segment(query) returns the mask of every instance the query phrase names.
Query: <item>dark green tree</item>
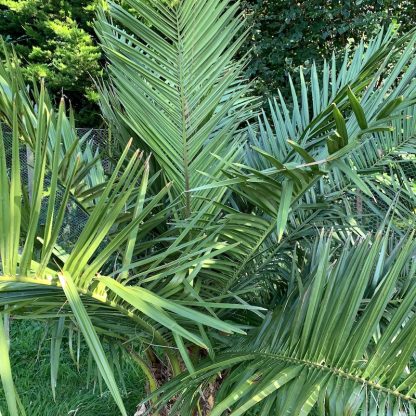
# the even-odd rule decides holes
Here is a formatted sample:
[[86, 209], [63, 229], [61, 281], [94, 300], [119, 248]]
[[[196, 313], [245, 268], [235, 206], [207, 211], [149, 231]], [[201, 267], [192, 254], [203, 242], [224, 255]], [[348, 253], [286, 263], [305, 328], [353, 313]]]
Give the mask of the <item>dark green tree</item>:
[[381, 27], [395, 20], [402, 25], [401, 30], [404, 32], [415, 26], [416, 16], [413, 0], [298, 0], [294, 1], [284, 0], [245, 0], [245, 7], [251, 19], [251, 35], [246, 44], [246, 51], [251, 49], [253, 58], [247, 72], [249, 77], [258, 79], [256, 85], [259, 94], [275, 94], [278, 88], [285, 90], [287, 86], [287, 73], [293, 73], [301, 64], [307, 70], [314, 61], [318, 63], [335, 52], [337, 57], [341, 60], [345, 44], [356, 45], [363, 37], [367, 39], [376, 34]]
[[[288, 92], [287, 74], [302, 65], [307, 71], [313, 61], [322, 62], [324, 56], [330, 56], [333, 50], [339, 59], [345, 44], [355, 45], [362, 37], [369, 38], [377, 32], [381, 26], [389, 24], [393, 19], [402, 25], [403, 32], [413, 27], [416, 22], [413, 0], [269, 0], [242, 0], [251, 24], [251, 34], [243, 49], [243, 54], [250, 49], [253, 57], [247, 71], [248, 78], [256, 78], [256, 92], [260, 95], [276, 95], [278, 88]], [[0, 35], [14, 45], [22, 61], [26, 78], [45, 78], [49, 88], [55, 97], [59, 97], [63, 92], [71, 101], [76, 112], [79, 125], [97, 126], [101, 121], [95, 104], [98, 98], [92, 78], [101, 76], [102, 67], [100, 63], [101, 55], [92, 27], [92, 23], [99, 0], [0, 0]]]
[[60, 0], [0, 0], [0, 33], [7, 42], [13, 44], [22, 61], [25, 75], [28, 80], [34, 79], [45, 78], [47, 85], [55, 97], [59, 97], [63, 93], [69, 98], [76, 112], [79, 125], [97, 125], [100, 120], [96, 103], [98, 97], [94, 87], [93, 78], [100, 76], [102, 69], [100, 62], [101, 52], [95, 41], [93, 30], [91, 26], [97, 1], [93, 0], [76, 0], [72, 1]]

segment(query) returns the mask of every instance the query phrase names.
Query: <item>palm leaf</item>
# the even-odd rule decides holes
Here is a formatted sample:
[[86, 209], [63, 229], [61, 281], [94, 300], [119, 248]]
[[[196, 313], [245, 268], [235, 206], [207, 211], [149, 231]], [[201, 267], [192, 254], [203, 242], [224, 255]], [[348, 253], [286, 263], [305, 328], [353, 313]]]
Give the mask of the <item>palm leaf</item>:
[[238, 129], [239, 122], [247, 117], [247, 108], [252, 100], [244, 98], [248, 90], [241, 77], [246, 60], [235, 61], [234, 57], [245, 36], [239, 4], [220, 0], [199, 1], [183, 0], [168, 5], [162, 0], [154, 1], [151, 8], [145, 0], [128, 0], [127, 5], [131, 8], [131, 12], [114, 3], [109, 2], [109, 18], [104, 12], [100, 12], [96, 28], [109, 63], [109, 73], [114, 90], [113, 94], [120, 102], [120, 106], [112, 110], [135, 134], [138, 146], [151, 150], [167, 179], [172, 182], [174, 195], [183, 197], [185, 218], [204, 203], [202, 197], [217, 201], [221, 200], [225, 190], [207, 191], [192, 196], [188, 191], [208, 182], [200, 172], [209, 172], [212, 177], [220, 177], [224, 163], [213, 157], [212, 153], [226, 155], [228, 162], [235, 160], [242, 155]]
[[[415, 301], [414, 264], [410, 275], [402, 275], [412, 263], [416, 248], [413, 235], [400, 242], [400, 250], [387, 257], [384, 267], [377, 267], [385, 254], [381, 250], [388, 238], [379, 236], [374, 240], [369, 239], [346, 246], [335, 263], [332, 258], [331, 239], [322, 238], [307, 265], [300, 272], [306, 287], [295, 289], [285, 303], [265, 318], [262, 324], [249, 338], [231, 339], [229, 348], [214, 361], [196, 368], [192, 375], [183, 375], [160, 390], [159, 405], [165, 405], [171, 397], [181, 394], [171, 410], [171, 414], [191, 414], [193, 406], [201, 399], [198, 393], [220, 373], [228, 372], [226, 379], [221, 381], [216, 404], [211, 414], [220, 415], [227, 411], [234, 416], [244, 414], [252, 408], [265, 415], [270, 413], [295, 415], [348, 413], [353, 415], [378, 414], [413, 414], [416, 403], [414, 373], [408, 369], [413, 368], [414, 334], [416, 330], [414, 314]], [[376, 289], [371, 289], [371, 284], [375, 279], [378, 283]], [[384, 315], [389, 309], [389, 319]]]
[[[245, 213], [230, 215], [230, 226], [225, 228], [226, 240], [243, 242], [235, 252], [239, 265], [229, 279], [225, 290], [247, 287], [245, 279], [253, 284], [257, 278], [268, 280], [260, 271], [264, 264], [266, 269], [282, 260], [287, 261], [290, 257], [285, 250], [292, 251], [294, 242], [302, 238], [308, 243], [316, 238], [316, 231], [325, 226], [335, 226], [341, 239], [343, 231], [350, 229], [360, 235], [369, 229], [365, 216], [353, 215], [357, 196], [377, 221], [372, 220], [372, 232], [378, 228], [392, 204], [398, 209], [392, 228], [400, 234], [405, 233], [413, 219], [414, 198], [410, 183], [402, 187], [401, 198], [397, 201], [398, 175], [383, 176], [390, 163], [399, 166], [403, 152], [414, 153], [414, 125], [409, 120], [414, 111], [415, 85], [412, 80], [416, 68], [413, 63], [415, 37], [414, 32], [396, 40], [392, 28], [385, 35], [381, 34], [366, 47], [362, 43], [352, 54], [348, 53], [338, 73], [335, 61], [324, 65], [321, 89], [316, 68], [311, 71], [311, 92], [301, 74], [301, 96], [293, 89], [292, 112], [282, 96], [271, 105], [271, 122], [264, 113], [259, 119], [258, 130], [253, 125], [249, 130], [251, 145], [244, 164], [231, 164], [225, 171], [227, 179], [204, 187], [227, 186], [234, 191], [235, 206], [244, 208]], [[234, 232], [231, 239], [229, 229], [235, 229], [235, 223], [247, 221], [259, 223], [260, 218], [266, 222], [255, 229], [263, 233]], [[289, 192], [288, 181], [294, 183], [289, 203]], [[248, 213], [254, 214], [252, 220], [248, 219]], [[365, 113], [365, 124], [361, 118]]]
[[[103, 185], [106, 179], [102, 162], [89, 140], [90, 132], [79, 139], [74, 123], [72, 109], [68, 116], [62, 98], [58, 112], [54, 109], [49, 96], [43, 85], [39, 89], [35, 83], [32, 89], [26, 85], [18, 59], [14, 51], [10, 51], [1, 39], [5, 59], [0, 62], [0, 121], [2, 130], [6, 126], [13, 130], [13, 106], [18, 105], [17, 118], [21, 135], [29, 149], [34, 153], [39, 134], [45, 134], [49, 137], [46, 143], [47, 161], [47, 166], [51, 167], [56, 138], [59, 138], [60, 150], [57, 154], [60, 162], [59, 177], [64, 184], [68, 184], [69, 179], [72, 168], [79, 159], [76, 175], [77, 180], [70, 192], [78, 198], [78, 202], [81, 206], [86, 194], [91, 193], [93, 189]], [[46, 125], [38, 125], [44, 118], [39, 115], [40, 108], [47, 112], [49, 116]], [[85, 206], [87, 207], [91, 204], [86, 201]], [[82, 193], [84, 198], [79, 198]]]
[[[120, 282], [99, 273], [115, 261], [114, 255], [128, 247], [132, 233], [141, 237], [141, 228], [160, 200], [167, 194], [169, 185], [145, 202], [147, 171], [138, 151], [127, 163], [129, 148], [125, 149], [89, 217], [81, 234], [71, 252], [65, 254], [56, 241], [63, 222], [70, 189], [77, 166], [72, 167], [62, 206], [56, 207], [54, 195], [46, 202], [48, 226], [43, 229], [39, 226], [39, 209], [45, 189], [45, 174], [47, 163], [47, 136], [42, 134], [47, 129], [48, 109], [40, 107], [34, 159], [33, 201], [25, 201], [26, 188], [21, 180], [21, 170], [18, 151], [20, 132], [16, 104], [13, 119], [13, 154], [11, 166], [7, 165], [3, 141], [0, 141], [0, 175], [2, 182], [0, 193], [0, 258], [1, 262], [0, 289], [0, 305], [3, 311], [13, 310], [13, 315], [33, 319], [51, 319], [72, 317], [83, 333], [102, 376], [123, 413], [123, 406], [109, 364], [105, 362], [98, 336], [128, 342], [133, 339], [150, 343], [157, 342], [161, 347], [168, 347], [174, 334], [206, 348], [201, 327], [206, 326], [231, 333], [243, 331], [236, 325], [220, 321], [216, 316], [210, 317], [196, 310], [197, 302], [181, 305], [175, 298], [169, 299], [135, 285], [150, 282], [149, 287], [158, 290], [155, 282], [166, 289], [166, 281], [174, 274], [185, 276], [191, 269], [225, 251], [226, 247], [211, 238], [186, 239], [192, 229], [192, 224], [162, 253], [148, 254], [140, 269], [148, 278], [141, 279], [124, 274], [136, 265], [114, 271]], [[130, 208], [133, 220], [108, 236], [112, 228], [131, 199], [137, 183], [139, 186], [139, 196]], [[52, 155], [51, 192], [55, 190], [61, 161], [56, 154], [61, 148], [56, 144]], [[6, 391], [11, 391], [11, 382], [3, 343], [4, 365], [1, 373]], [[57, 376], [57, 357], [53, 347], [51, 375], [53, 384]], [[166, 353], [175, 372], [179, 371], [178, 359], [167, 348]], [[191, 251], [184, 256], [180, 244], [185, 238]], [[172, 264], [170, 255], [175, 252], [179, 255]], [[12, 394], [9, 405], [12, 412], [15, 401]], [[20, 235], [25, 237], [24, 247], [20, 243]], [[23, 221], [24, 212], [28, 212], [28, 221]], [[233, 305], [222, 305], [228, 309]]]
[[[272, 159], [262, 157], [257, 148], [284, 163], [304, 164], [323, 159], [326, 151], [325, 141], [330, 148], [330, 153], [339, 149], [338, 143], [358, 139], [356, 148], [349, 153], [345, 160], [352, 170], [335, 168], [308, 193], [309, 200], [315, 201], [325, 199], [332, 204], [349, 201], [351, 210], [356, 198], [357, 188], [366, 191], [360, 198], [378, 220], [373, 231], [384, 218], [386, 210], [395, 196], [380, 178], [380, 174], [389, 173], [385, 166], [400, 166], [403, 153], [414, 154], [414, 126], [410, 121], [414, 114], [415, 85], [412, 80], [415, 74], [414, 55], [415, 34], [411, 33], [395, 41], [393, 26], [385, 35], [381, 33], [366, 46], [362, 42], [352, 54], [347, 48], [343, 64], [337, 69], [336, 60], [324, 63], [320, 81], [316, 66], [312, 66], [309, 84], [305, 79], [301, 69], [298, 94], [292, 80], [292, 103], [280, 96], [270, 104], [271, 123], [265, 114], [259, 118], [258, 133], [254, 128], [250, 129], [250, 139], [254, 150], [248, 151], [246, 164], [259, 170], [269, 169], [273, 167]], [[410, 218], [413, 203], [401, 202], [396, 206], [402, 217]], [[405, 192], [404, 199], [412, 200], [412, 192]], [[391, 174], [391, 181], [396, 182], [398, 177]], [[387, 203], [375, 204], [376, 199]], [[371, 188], [371, 198], [366, 196]], [[414, 165], [414, 158], [408, 162]], [[385, 123], [379, 123], [384, 117]]]

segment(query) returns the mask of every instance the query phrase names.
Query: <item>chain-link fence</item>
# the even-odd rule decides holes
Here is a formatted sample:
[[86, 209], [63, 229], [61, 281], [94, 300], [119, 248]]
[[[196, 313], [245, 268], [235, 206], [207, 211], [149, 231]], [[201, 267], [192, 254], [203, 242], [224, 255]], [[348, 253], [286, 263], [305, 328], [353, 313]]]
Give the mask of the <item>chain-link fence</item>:
[[112, 138], [108, 129], [77, 128], [76, 130], [78, 138], [81, 142], [85, 138], [94, 152], [98, 150], [102, 156], [101, 158], [101, 162], [106, 173], [111, 174], [113, 166], [113, 161], [112, 163], [111, 157], [115, 154], [116, 148], [115, 144], [112, 140]]
[[[74, 198], [70, 197], [65, 208], [64, 220], [60, 230], [57, 242], [65, 251], [69, 252], [77, 240], [88, 221], [89, 215], [85, 208]], [[108, 136], [108, 131], [104, 129], [77, 129], [77, 135], [80, 140], [86, 139], [94, 152], [107, 149], [108, 144], [107, 140]], [[19, 150], [19, 154], [21, 177], [22, 183], [27, 189], [30, 197], [32, 182], [30, 179], [33, 174], [33, 155], [29, 147], [22, 143]], [[12, 131], [7, 126], [1, 125], [6, 155], [6, 164], [9, 172], [12, 164]], [[41, 236], [46, 221], [48, 206], [48, 198], [44, 197], [42, 201], [39, 223], [39, 231]], [[55, 202], [55, 213], [62, 204], [64, 199], [65, 189], [64, 185], [58, 184]], [[111, 172], [111, 160], [107, 157], [103, 157], [102, 163], [104, 168], [107, 172]], [[46, 174], [44, 181], [44, 189], [47, 194], [51, 179], [50, 174]]]

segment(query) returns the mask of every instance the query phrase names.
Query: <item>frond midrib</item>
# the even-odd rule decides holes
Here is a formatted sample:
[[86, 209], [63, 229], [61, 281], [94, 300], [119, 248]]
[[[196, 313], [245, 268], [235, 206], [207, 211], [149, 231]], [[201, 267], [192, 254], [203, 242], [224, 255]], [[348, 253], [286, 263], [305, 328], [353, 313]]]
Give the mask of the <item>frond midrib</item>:
[[383, 386], [375, 382], [358, 376], [347, 372], [341, 368], [333, 367], [316, 362], [289, 356], [282, 354], [266, 353], [257, 351], [255, 356], [258, 357], [260, 356], [293, 364], [301, 365], [305, 367], [317, 369], [324, 372], [333, 374], [335, 376], [347, 380], [352, 381], [362, 386], [364, 385], [372, 389], [383, 393], [387, 395], [391, 395], [411, 403], [416, 404], [416, 398], [409, 396], [391, 388]]
[[182, 153], [184, 168], [184, 180], [185, 202], [185, 218], [189, 217], [191, 213], [190, 182], [189, 162], [188, 145], [187, 122], [187, 99], [185, 91], [185, 87], [183, 69], [184, 52], [182, 37], [180, 20], [179, 16], [180, 12], [179, 8], [176, 8], [176, 16], [175, 16], [177, 27], [176, 26], [177, 34], [178, 60], [177, 73], [179, 85], [178, 84], [180, 102], [182, 117], [181, 124], [182, 146]]

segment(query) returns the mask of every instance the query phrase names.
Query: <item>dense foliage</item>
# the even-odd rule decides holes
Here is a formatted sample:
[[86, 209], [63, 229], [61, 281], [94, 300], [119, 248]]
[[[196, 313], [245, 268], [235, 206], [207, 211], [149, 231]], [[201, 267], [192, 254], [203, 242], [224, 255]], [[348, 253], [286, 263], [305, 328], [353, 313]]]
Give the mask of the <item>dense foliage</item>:
[[122, 416], [128, 415], [119, 380], [124, 376], [119, 358], [128, 355], [145, 375], [149, 396], [138, 406], [138, 414], [182, 416], [262, 415], [413, 415], [416, 410], [416, 260], [414, 179], [416, 168], [416, 29], [401, 35], [395, 26], [379, 30], [372, 39], [344, 49], [342, 60], [332, 59], [289, 76], [289, 91], [274, 98], [266, 109], [251, 94], [253, 85], [243, 77], [249, 59], [239, 52], [248, 33], [244, 10], [234, 0], [126, 0], [127, 8], [109, 0], [98, 12], [95, 27], [108, 66], [107, 77], [99, 83], [101, 114], [110, 127], [111, 154], [96, 152], [88, 134], [79, 141], [72, 111], [68, 113], [64, 99], [56, 107], [43, 82], [28, 88], [16, 55], [6, 47], [0, 67], [0, 121], [8, 126], [10, 134], [0, 137], [0, 376], [10, 416], [25, 415], [15, 382], [13, 333], [16, 319], [46, 321], [50, 343], [50, 380], [53, 397], [56, 393], [64, 352], [78, 365], [88, 360], [88, 376], [107, 388]]
[[278, 0], [246, 0], [245, 5], [252, 29], [244, 49], [252, 49], [253, 58], [248, 68], [248, 76], [257, 79], [256, 89], [261, 94], [275, 95], [279, 88], [287, 92], [287, 75], [296, 71], [301, 65], [308, 71], [314, 61], [321, 64], [324, 58], [330, 58], [333, 52], [341, 59], [346, 45], [356, 46], [363, 37], [369, 39], [377, 33], [381, 27], [393, 21], [401, 24], [403, 33], [413, 28], [416, 23], [416, 14], [413, 1], [409, 0], [392, 1], [388, 0], [364, 0], [360, 1], [350, 0], [346, 1], [334, 0], [300, 0], [296, 1]]
[[44, 78], [51, 92], [55, 97], [59, 97], [63, 94], [68, 98], [75, 109], [80, 126], [97, 125], [100, 120], [96, 104], [97, 98], [93, 79], [99, 77], [102, 71], [100, 60], [101, 52], [93, 35], [92, 22], [97, 1], [93, 0], [61, 1], [25, 0], [0, 0], [0, 35], [9, 43], [13, 44], [22, 60], [25, 78], [29, 80]]
[[[345, 45], [356, 46], [362, 37], [368, 39], [375, 35], [383, 25], [387, 25], [394, 20], [401, 24], [403, 34], [416, 24], [416, 16], [412, 0], [391, 1], [387, 0], [340, 1], [336, 0], [289, 1], [245, 0], [243, 5], [251, 28], [250, 34], [240, 52], [250, 51], [252, 56], [246, 72], [248, 77], [257, 79], [254, 85], [255, 93], [265, 96], [275, 96], [279, 88], [286, 94], [289, 90], [287, 83], [287, 74], [297, 71], [301, 64], [307, 72], [315, 60], [321, 65], [324, 57], [330, 57], [333, 51], [341, 59]], [[0, 35], [15, 46], [23, 61], [24, 74], [27, 79], [45, 77], [50, 91], [56, 97], [60, 97], [62, 90], [76, 110], [76, 116], [80, 126], [98, 127], [100, 120], [95, 103], [98, 98], [93, 82], [102, 72], [101, 53], [92, 27], [94, 14], [100, 1], [94, 0], [58, 1], [24, 0], [0, 0]]]

